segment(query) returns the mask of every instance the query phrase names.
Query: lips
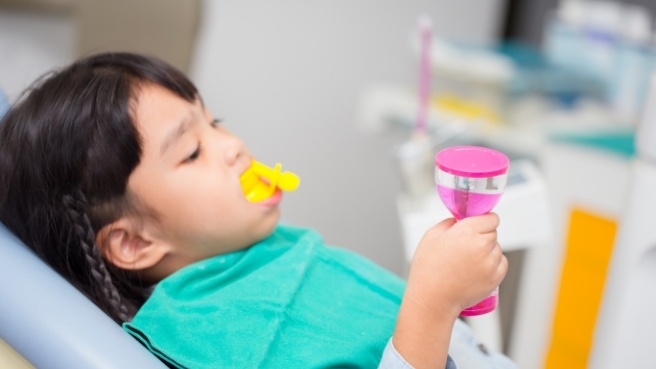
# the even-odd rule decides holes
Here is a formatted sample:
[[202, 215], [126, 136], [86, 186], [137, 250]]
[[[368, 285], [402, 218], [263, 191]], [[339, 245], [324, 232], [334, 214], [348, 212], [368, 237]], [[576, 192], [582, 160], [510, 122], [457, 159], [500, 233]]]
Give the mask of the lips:
[[259, 205], [270, 207], [276, 206], [277, 205], [281, 202], [282, 198], [282, 192], [280, 189], [276, 189], [273, 194], [269, 197], [265, 199], [255, 203]]
[[244, 196], [251, 202], [258, 203], [271, 197], [277, 189], [276, 187], [271, 185], [269, 181], [263, 178], [253, 171], [248, 169], [241, 177], [240, 179]]

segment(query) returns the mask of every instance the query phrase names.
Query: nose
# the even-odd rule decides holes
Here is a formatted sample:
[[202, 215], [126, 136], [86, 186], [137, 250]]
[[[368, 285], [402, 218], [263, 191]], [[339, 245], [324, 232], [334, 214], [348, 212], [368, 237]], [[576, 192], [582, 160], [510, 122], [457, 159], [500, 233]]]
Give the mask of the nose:
[[225, 146], [224, 157], [225, 161], [228, 166], [232, 166], [236, 164], [243, 155], [246, 154], [246, 148], [244, 143], [240, 138], [233, 134], [225, 130], [225, 140], [224, 138]]

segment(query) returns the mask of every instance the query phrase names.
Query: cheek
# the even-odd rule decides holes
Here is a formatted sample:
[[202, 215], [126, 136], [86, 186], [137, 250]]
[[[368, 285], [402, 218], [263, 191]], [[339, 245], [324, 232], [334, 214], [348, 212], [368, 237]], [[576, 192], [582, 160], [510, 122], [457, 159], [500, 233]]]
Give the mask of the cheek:
[[[192, 218], [199, 222], [215, 224], [218, 222], [230, 223], [230, 219], [237, 216], [244, 210], [245, 200], [238, 189], [228, 183], [217, 178], [205, 177], [195, 180], [185, 181], [185, 183], [169, 183], [169, 197], [161, 200], [167, 202], [167, 214], [173, 214], [175, 218]], [[229, 214], [233, 216], [225, 216]]]
[[198, 227], [216, 226], [222, 223], [233, 223], [232, 218], [238, 218], [248, 208], [248, 204], [242, 193], [238, 183], [231, 183], [224, 172], [190, 168], [186, 171], [177, 171], [170, 174], [158, 177], [152, 173], [142, 173], [129, 185], [144, 203], [157, 212], [162, 223], [167, 227], [177, 227], [184, 224], [186, 228], [190, 224], [196, 223]]

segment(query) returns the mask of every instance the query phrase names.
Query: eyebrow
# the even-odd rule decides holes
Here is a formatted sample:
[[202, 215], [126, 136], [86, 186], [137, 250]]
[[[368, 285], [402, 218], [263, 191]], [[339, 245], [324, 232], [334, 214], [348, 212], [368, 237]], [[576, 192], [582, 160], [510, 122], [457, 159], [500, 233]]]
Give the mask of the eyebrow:
[[171, 132], [166, 135], [161, 146], [160, 151], [160, 155], [163, 156], [167, 150], [169, 150], [175, 143], [188, 129], [192, 122], [191, 114], [187, 114], [177, 127], [175, 130], [171, 130]]

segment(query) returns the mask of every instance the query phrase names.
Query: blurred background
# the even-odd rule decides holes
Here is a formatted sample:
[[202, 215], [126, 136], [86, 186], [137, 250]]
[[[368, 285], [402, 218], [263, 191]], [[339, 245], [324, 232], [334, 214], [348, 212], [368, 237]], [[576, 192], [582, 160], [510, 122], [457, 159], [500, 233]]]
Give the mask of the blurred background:
[[[505, 152], [512, 161], [508, 188], [497, 208], [503, 223], [498, 233], [512, 266], [501, 288], [501, 310], [491, 318], [471, 322], [479, 333], [525, 368], [656, 368], [656, 356], [645, 345], [656, 340], [654, 321], [626, 318], [628, 306], [656, 304], [653, 285], [656, 281], [656, 239], [642, 215], [656, 200], [638, 191], [638, 186], [649, 188], [656, 142], [646, 125], [655, 123], [649, 110], [651, 77], [656, 69], [655, 1], [651, 0], [448, 0], [276, 1], [199, 0], [0, 0], [0, 87], [10, 104], [38, 77], [81, 56], [108, 50], [127, 50], [158, 56], [186, 72], [199, 88], [207, 106], [231, 130], [242, 137], [257, 160], [273, 165], [277, 162], [302, 177], [301, 187], [283, 201], [283, 221], [317, 229], [330, 244], [354, 250], [403, 277], [423, 230], [449, 215], [436, 197], [431, 170], [408, 149], [421, 106], [420, 81], [429, 82], [426, 118], [431, 154], [444, 147], [461, 144], [490, 146]], [[430, 43], [422, 43], [419, 17], [430, 20]], [[429, 70], [421, 70], [421, 52], [428, 52]], [[617, 364], [630, 355], [633, 364]]]

